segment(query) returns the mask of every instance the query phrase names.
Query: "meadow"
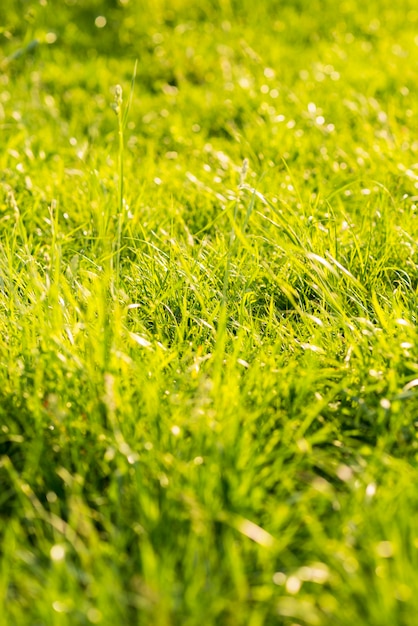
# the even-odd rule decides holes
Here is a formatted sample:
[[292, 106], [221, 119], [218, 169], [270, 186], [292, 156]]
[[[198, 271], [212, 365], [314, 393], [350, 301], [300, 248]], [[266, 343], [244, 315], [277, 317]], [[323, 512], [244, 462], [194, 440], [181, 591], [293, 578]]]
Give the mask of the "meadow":
[[418, 334], [416, 326], [418, 277], [418, 11], [414, 0], [309, 0], [2, 0], [0, 16], [0, 623], [12, 626], [416, 626], [418, 610]]

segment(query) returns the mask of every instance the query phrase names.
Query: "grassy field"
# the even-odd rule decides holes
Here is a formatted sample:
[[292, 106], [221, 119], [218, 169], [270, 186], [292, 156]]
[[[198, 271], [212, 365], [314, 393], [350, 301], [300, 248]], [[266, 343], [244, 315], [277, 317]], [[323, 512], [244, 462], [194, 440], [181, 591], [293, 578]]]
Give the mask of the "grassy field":
[[309, 0], [2, 0], [0, 14], [0, 613], [3, 626], [417, 626], [418, 606], [418, 336], [416, 325], [418, 276], [418, 12], [415, 0]]

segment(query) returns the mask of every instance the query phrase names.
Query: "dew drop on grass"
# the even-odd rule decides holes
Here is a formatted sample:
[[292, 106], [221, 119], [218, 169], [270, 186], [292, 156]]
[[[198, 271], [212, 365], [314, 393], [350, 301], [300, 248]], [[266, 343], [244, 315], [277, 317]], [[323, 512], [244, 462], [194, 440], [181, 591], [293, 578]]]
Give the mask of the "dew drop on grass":
[[57, 37], [56, 33], [52, 32], [48, 32], [45, 36], [45, 43], [46, 43], [50, 45], [56, 42], [57, 38]]
[[162, 474], [159, 476], [159, 480], [161, 487], [165, 488], [169, 485], [169, 481], [168, 477], [164, 474]]
[[372, 498], [375, 495], [376, 491], [376, 485], [375, 483], [371, 483], [367, 485], [366, 490], [366, 495], [368, 498]]
[[344, 482], [348, 482], [353, 477], [353, 473], [351, 468], [349, 466], [342, 464], [337, 468], [337, 472], [336, 472], [339, 479]]
[[315, 563], [309, 566], [304, 566], [299, 569], [298, 574], [298, 578], [303, 581], [312, 582], [319, 584], [324, 584], [328, 580], [329, 576], [329, 572], [328, 568], [325, 564], [321, 563]]
[[295, 576], [291, 576], [287, 579], [286, 584], [286, 590], [289, 594], [296, 595], [299, 591], [301, 587], [301, 580], [297, 577]]
[[389, 541], [382, 541], [377, 544], [376, 549], [378, 555], [383, 558], [390, 558], [392, 557], [394, 553], [394, 549], [393, 544]]
[[52, 605], [52, 606], [55, 612], [62, 613], [68, 612], [68, 608], [67, 604], [64, 603], [59, 601], [54, 601]]
[[95, 26], [98, 28], [103, 28], [106, 26], [107, 22], [106, 18], [103, 16], [97, 16], [95, 20]]
[[273, 583], [279, 586], [284, 585], [286, 581], [286, 575], [282, 572], [275, 572], [273, 576]]
[[51, 548], [50, 553], [50, 557], [52, 561], [57, 562], [64, 560], [65, 556], [65, 547], [59, 544], [56, 544]]
[[114, 448], [111, 447], [107, 449], [105, 453], [104, 458], [106, 462], [109, 462], [113, 460], [115, 456], [115, 452]]

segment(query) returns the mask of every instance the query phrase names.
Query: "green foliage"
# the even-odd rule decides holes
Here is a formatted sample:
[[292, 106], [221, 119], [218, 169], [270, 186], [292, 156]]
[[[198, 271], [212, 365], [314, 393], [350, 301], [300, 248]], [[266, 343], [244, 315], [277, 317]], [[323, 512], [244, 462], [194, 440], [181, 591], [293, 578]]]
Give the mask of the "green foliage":
[[304, 1], [167, 0], [5, 0], [0, 7], [0, 207], [0, 602], [2, 623], [36, 626], [113, 625], [206, 626], [415, 626], [418, 609], [418, 466], [417, 200], [418, 194], [416, 72], [418, 10], [412, 0], [359, 2]]

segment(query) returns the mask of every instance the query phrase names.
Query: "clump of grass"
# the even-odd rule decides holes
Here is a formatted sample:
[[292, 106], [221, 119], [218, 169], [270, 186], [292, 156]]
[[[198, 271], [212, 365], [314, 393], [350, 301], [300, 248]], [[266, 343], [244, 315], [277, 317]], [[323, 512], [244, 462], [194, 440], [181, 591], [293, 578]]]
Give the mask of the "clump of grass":
[[[274, 3], [191, 3], [158, 1], [149, 12], [133, 3], [100, 3], [100, 21], [93, 5], [29, 3], [24, 17], [4, 6], [3, 58], [0, 63], [1, 180], [0, 247], [0, 603], [4, 624], [92, 624], [302, 626], [368, 624], [414, 626], [417, 612], [416, 459], [417, 455], [416, 202], [414, 67], [416, 16], [409, 0], [394, 8], [386, 1], [361, 7], [356, 0], [348, 0], [337, 14], [331, 1], [299, 8], [284, 2], [278, 15]], [[138, 95], [133, 89], [132, 58], [141, 59]], [[108, 105], [116, 77], [121, 86], [114, 91], [116, 119]]]

